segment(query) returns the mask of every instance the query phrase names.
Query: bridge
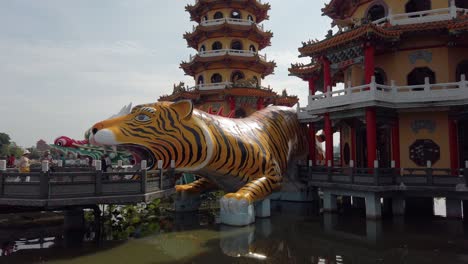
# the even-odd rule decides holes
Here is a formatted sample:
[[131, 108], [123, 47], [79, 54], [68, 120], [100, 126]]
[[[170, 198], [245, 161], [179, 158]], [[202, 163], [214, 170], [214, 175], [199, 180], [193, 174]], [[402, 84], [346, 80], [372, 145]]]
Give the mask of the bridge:
[[[431, 210], [433, 205], [433, 198], [438, 197], [446, 198], [447, 217], [462, 218], [463, 212], [468, 212], [468, 162], [466, 168], [454, 170], [428, 167], [424, 168], [381, 168], [377, 166], [373, 168], [338, 167], [326, 166], [310, 166], [298, 165], [298, 177], [310, 187], [320, 189], [323, 194], [323, 211], [334, 212], [338, 210], [338, 196], [344, 206], [351, 206], [351, 198], [354, 206], [365, 208], [367, 217], [371, 219], [381, 218], [382, 214], [382, 208], [391, 208], [393, 215], [403, 215], [410, 210], [421, 208]], [[413, 203], [414, 198], [421, 199], [417, 205]]]
[[35, 171], [28, 173], [10, 172], [0, 166], [0, 206], [34, 207], [48, 210], [57, 208], [74, 207], [102, 204], [125, 204], [147, 202], [170, 195], [174, 192], [174, 169], [167, 170], [159, 169], [149, 171], [145, 169], [131, 171], [109, 172], [104, 172], [91, 167], [87, 168], [58, 168], [54, 171], [49, 170]]

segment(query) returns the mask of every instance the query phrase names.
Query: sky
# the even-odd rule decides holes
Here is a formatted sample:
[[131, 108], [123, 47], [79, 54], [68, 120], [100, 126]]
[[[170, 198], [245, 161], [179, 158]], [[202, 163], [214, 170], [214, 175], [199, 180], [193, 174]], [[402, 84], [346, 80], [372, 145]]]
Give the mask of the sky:
[[[19, 146], [30, 147], [41, 138], [51, 144], [59, 135], [83, 140], [85, 131], [95, 123], [116, 114], [123, 106], [131, 102], [135, 105], [143, 103], [156, 102], [161, 95], [172, 93], [173, 84], [182, 81], [191, 87], [195, 84], [193, 78], [185, 75], [179, 67], [180, 62], [197, 52], [188, 46], [182, 35], [192, 30], [194, 24], [185, 8], [186, 4], [195, 4], [194, 0], [0, 0], [0, 131], [8, 134]], [[272, 7], [269, 20], [264, 22], [265, 29], [273, 30], [272, 46], [260, 51], [278, 64], [274, 74], [267, 77], [262, 82], [263, 87], [270, 85], [277, 93], [286, 88], [289, 94], [299, 95], [301, 106], [307, 105], [307, 83], [296, 77], [288, 76], [287, 70], [291, 63], [299, 62], [308, 63], [311, 58], [298, 58], [301, 42], [311, 39], [323, 39], [330, 27], [331, 19], [321, 15], [321, 9], [328, 0], [268, 0]]]

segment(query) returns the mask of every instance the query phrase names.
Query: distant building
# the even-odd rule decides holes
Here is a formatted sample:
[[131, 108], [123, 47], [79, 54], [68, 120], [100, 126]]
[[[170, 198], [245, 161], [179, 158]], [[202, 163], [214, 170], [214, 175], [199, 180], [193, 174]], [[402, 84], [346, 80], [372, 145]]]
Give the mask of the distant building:
[[293, 106], [298, 102], [298, 97], [287, 95], [286, 91], [280, 96], [270, 88], [262, 86], [262, 79], [273, 73], [276, 63], [268, 60], [266, 55], [262, 55], [260, 51], [270, 45], [270, 40], [274, 34], [270, 31], [265, 31], [261, 22], [268, 18], [269, 4], [254, 0], [239, 0], [235, 1], [213, 0], [199, 0], [193, 5], [189, 5], [185, 8], [190, 14], [192, 20], [199, 24], [192, 31], [183, 35], [189, 46], [199, 51], [179, 66], [184, 70], [185, 74], [193, 77], [196, 85], [192, 87], [187, 86], [183, 83], [174, 86], [173, 94], [160, 97], [159, 101], [176, 101], [184, 99], [192, 100], [199, 109], [209, 112], [232, 117], [244, 117], [270, 104]]
[[49, 150], [50, 150], [50, 146], [42, 139], [39, 139], [41, 140], [37, 141], [36, 146], [37, 151], [42, 152]]
[[[289, 70], [291, 75], [299, 77], [308, 82], [310, 91], [307, 107], [301, 109], [299, 115], [302, 122], [309, 123], [310, 134], [314, 134], [322, 128], [326, 139], [326, 161], [333, 161], [333, 132], [340, 132], [340, 163], [344, 166], [350, 166], [351, 159], [357, 167], [373, 167], [376, 159], [381, 167], [390, 167], [394, 161], [395, 167], [425, 167], [429, 162], [436, 168], [460, 168], [468, 158], [468, 84], [466, 80], [468, 72], [468, 1], [392, 0], [332, 0], [322, 9], [323, 13], [333, 19], [333, 24], [340, 28], [335, 35], [331, 30], [324, 40], [308, 40], [299, 48], [300, 56], [312, 58], [309, 65], [295, 64]], [[311, 136], [313, 146], [316, 137]], [[336, 88], [345, 86], [344, 90]]]

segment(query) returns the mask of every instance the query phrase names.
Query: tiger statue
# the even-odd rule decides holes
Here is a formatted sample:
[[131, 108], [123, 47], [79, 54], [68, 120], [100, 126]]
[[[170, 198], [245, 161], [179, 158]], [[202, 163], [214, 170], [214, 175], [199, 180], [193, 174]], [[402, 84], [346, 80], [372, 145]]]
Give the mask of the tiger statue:
[[147, 160], [148, 169], [154, 168], [158, 160], [163, 160], [163, 168], [169, 168], [173, 159], [177, 171], [194, 173], [202, 177], [189, 184], [176, 186], [176, 193], [199, 194], [203, 192], [221, 189], [227, 192], [221, 201], [235, 207], [244, 207], [267, 197], [273, 192], [280, 189], [289, 164], [296, 155], [306, 155], [308, 151], [306, 128], [301, 126], [293, 109], [288, 107], [270, 106], [242, 119], [233, 119], [214, 115], [195, 109], [191, 101], [161, 102], [136, 106], [127, 114], [97, 123], [91, 129], [90, 143], [102, 145], [117, 145], [126, 148], [141, 160]]

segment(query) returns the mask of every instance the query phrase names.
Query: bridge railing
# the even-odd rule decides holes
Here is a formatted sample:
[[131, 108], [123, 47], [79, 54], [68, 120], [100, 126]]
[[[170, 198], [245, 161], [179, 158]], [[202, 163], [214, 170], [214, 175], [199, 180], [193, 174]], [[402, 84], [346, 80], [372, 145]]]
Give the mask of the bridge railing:
[[100, 170], [78, 171], [67, 172], [67, 171], [53, 172], [47, 169], [40, 172], [35, 172], [21, 173], [2, 170], [2, 161], [0, 161], [0, 198], [37, 199], [84, 198], [82, 197], [114, 196], [133, 195], [144, 194], [166, 190], [174, 187], [174, 169], [165, 170], [161, 168], [156, 170], [148, 171], [145, 169], [130, 171], [108, 172], [104, 172]]
[[430, 167], [426, 168], [366, 168], [344, 167], [338, 167], [298, 165], [298, 174], [301, 179], [310, 183], [328, 183], [343, 184], [377, 186], [405, 185], [410, 186], [424, 186], [447, 187], [454, 187], [460, 184], [464, 184], [468, 187], [468, 163], [466, 168], [457, 169], [435, 168]]

